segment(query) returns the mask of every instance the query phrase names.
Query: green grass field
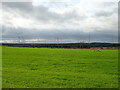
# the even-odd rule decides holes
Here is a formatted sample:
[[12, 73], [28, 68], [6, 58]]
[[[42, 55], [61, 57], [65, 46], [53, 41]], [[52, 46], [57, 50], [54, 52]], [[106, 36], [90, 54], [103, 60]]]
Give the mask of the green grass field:
[[118, 86], [118, 50], [103, 50], [99, 51], [88, 49], [65, 49], [37, 48], [29, 48], [9, 47], [3, 47], [3, 67], [3, 76], [2, 80], [3, 88], [117, 88]]

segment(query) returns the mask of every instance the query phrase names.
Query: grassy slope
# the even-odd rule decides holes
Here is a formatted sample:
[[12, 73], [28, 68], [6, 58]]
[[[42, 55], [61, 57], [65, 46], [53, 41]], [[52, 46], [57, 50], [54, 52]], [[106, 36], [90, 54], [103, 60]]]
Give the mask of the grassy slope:
[[98, 88], [117, 87], [117, 74], [118, 54], [117, 56], [118, 51], [116, 50], [103, 50], [99, 52], [93, 50], [85, 49], [59, 49], [39, 48], [27, 48], [3, 47], [3, 88], [14, 88], [12, 87], [21, 88], [38, 87], [42, 88], [46, 87], [47, 88], [89, 88]]

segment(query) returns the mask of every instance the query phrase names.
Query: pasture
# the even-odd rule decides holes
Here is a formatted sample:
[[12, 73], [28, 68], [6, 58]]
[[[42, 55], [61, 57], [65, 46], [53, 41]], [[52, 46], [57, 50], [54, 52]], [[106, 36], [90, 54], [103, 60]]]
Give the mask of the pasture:
[[117, 88], [118, 86], [118, 50], [114, 50], [106, 49], [98, 51], [97, 50], [87, 49], [69, 49], [49, 48], [31, 48], [7, 47], [3, 47], [2, 60], [2, 65], [3, 73], [2, 82], [3, 88]]

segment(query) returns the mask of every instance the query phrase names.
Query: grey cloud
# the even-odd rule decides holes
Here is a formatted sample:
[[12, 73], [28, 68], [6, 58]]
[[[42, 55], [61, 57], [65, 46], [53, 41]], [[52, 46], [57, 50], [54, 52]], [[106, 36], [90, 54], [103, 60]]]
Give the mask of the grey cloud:
[[33, 9], [32, 2], [4, 2], [2, 3], [3, 7], [8, 7], [14, 10], [16, 9], [24, 11], [28, 11], [27, 12], [32, 10]]
[[[66, 40], [70, 41], [68, 40], [79, 41], [88, 41], [89, 39], [89, 33], [87, 33], [77, 30], [50, 30], [52, 31], [48, 30], [28, 30], [24, 28], [19, 28], [17, 29], [8, 27], [4, 27], [4, 30], [7, 30], [3, 32], [2, 36], [4, 40], [7, 39], [16, 40], [20, 37], [21, 39], [25, 38], [23, 39], [44, 39], [49, 41], [50, 40], [56, 40], [58, 38], [61, 40]], [[105, 30], [103, 31], [98, 30], [100, 31], [92, 32], [90, 32], [90, 34], [91, 42], [98, 41], [106, 41], [113, 42], [117, 42], [118, 38], [117, 31], [110, 30], [112, 31], [110, 32]]]
[[116, 6], [116, 2], [104, 2], [99, 5], [102, 7], [107, 7]]
[[[117, 9], [117, 4], [114, 2], [103, 2], [105, 3], [101, 3], [99, 6], [103, 9], [102, 10], [98, 10], [95, 14], [96, 17], [108, 17], [114, 14], [117, 14], [118, 8]], [[109, 9], [109, 10], [108, 11], [108, 9]]]
[[69, 13], [60, 14], [53, 12], [49, 11], [49, 8], [46, 7], [41, 5], [42, 6], [34, 7], [34, 9], [33, 13], [32, 13], [35, 18], [35, 19], [45, 22], [51, 22], [51, 21], [59, 23], [70, 22], [73, 20], [81, 20], [86, 19], [86, 16], [82, 16], [78, 15], [77, 14], [75, 11], [67, 12]]
[[109, 17], [113, 15], [113, 14], [117, 14], [118, 9], [116, 8], [114, 8], [110, 11], [101, 10], [103, 11], [97, 11], [95, 14], [96, 17]]
[[[59, 14], [55, 12], [51, 12], [48, 7], [42, 6], [44, 5], [37, 6], [33, 6], [31, 2], [25, 2], [27, 3], [23, 2], [25, 3], [21, 2], [23, 3], [15, 2], [8, 2], [6, 3], [7, 2], [3, 3], [3, 6], [10, 8], [16, 12], [22, 15], [22, 16], [26, 16], [30, 18], [32, 18], [39, 21], [46, 22], [51, 22], [51, 21], [59, 23], [67, 22], [71, 22], [73, 20], [83, 20], [87, 18], [86, 16], [81, 16], [77, 14], [75, 10], [72, 11], [67, 13], [61, 14]], [[18, 10], [20, 11], [22, 12], [18, 12]]]
[[97, 12], [96, 15], [98, 17], [103, 17], [101, 16], [106, 17], [110, 16], [115, 13], [111, 12], [101, 11], [102, 12]]
[[[36, 29], [28, 29], [19, 27], [18, 29], [13, 28], [4, 26], [2, 32], [3, 30], [3, 32], [2, 36], [4, 40], [11, 39], [17, 40], [19, 36], [20, 37], [26, 39], [35, 39], [37, 38], [49, 40], [56, 40], [56, 38], [59, 38], [61, 40], [74, 40], [72, 41], [79, 40], [77, 41], [83, 40], [88, 41], [89, 35], [89, 33], [82, 32], [82, 30], [64, 29], [62, 29], [44, 30], [39, 29], [39, 30], [35, 28]], [[60, 14], [53, 12], [49, 11], [49, 8], [42, 5], [35, 7], [32, 6], [32, 4], [27, 2], [28, 3], [3, 3], [5, 7], [11, 8], [11, 10], [13, 10], [20, 15], [24, 17], [27, 16], [26, 18], [36, 20], [39, 22], [50, 23], [52, 21], [59, 25], [64, 25], [64, 23], [72, 23], [72, 20], [79, 20], [77, 21], [83, 20], [88, 18], [85, 16], [83, 16], [77, 15], [76, 11], [74, 10], [70, 12], [62, 14]], [[116, 42], [118, 38], [117, 37], [117, 31], [111, 30], [110, 31], [104, 30], [98, 30], [100, 31], [92, 32], [90, 33], [91, 37], [91, 41], [107, 41]], [[102, 16], [107, 17], [113, 14], [113, 12], [102, 11], [98, 11], [100, 12], [95, 13], [95, 16], [100, 17]], [[111, 3], [110, 5], [112, 5]]]

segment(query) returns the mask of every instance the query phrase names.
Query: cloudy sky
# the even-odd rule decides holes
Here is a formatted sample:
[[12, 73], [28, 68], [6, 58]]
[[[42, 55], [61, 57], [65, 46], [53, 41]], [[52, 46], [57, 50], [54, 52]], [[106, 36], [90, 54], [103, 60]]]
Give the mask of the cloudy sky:
[[54, 42], [59, 40], [59, 42], [81, 42], [79, 41], [89, 42], [89, 37], [91, 42], [117, 42], [118, 38], [117, 36], [118, 32], [118, 0], [58, 0], [60, 1], [54, 0], [34, 0], [31, 2], [3, 2], [2, 4], [2, 8], [0, 8], [0, 12], [2, 9], [2, 18], [2, 22], [0, 22], [0, 25], [2, 25], [2, 29], [0, 29], [2, 32], [2, 36], [3, 42], [15, 42], [20, 40], [26, 42], [33, 41], [50, 42]]

